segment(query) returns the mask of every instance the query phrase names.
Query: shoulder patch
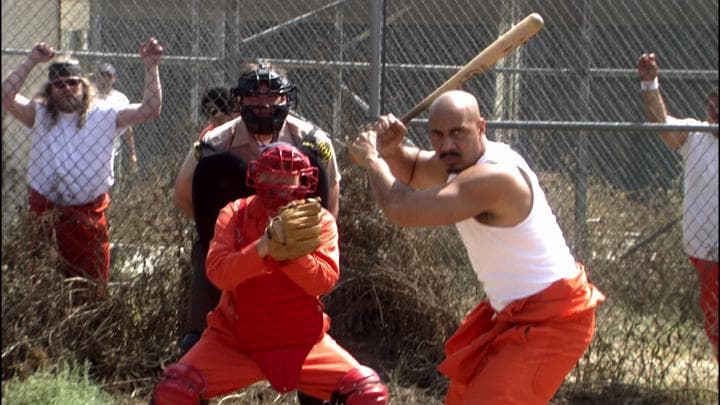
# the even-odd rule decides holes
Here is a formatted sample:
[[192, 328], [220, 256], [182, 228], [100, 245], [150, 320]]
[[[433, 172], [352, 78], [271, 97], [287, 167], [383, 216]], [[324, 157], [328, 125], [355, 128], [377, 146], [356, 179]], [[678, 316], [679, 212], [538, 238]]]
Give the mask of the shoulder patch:
[[316, 137], [312, 136], [306, 136], [302, 141], [302, 147], [312, 151], [316, 154], [318, 158], [325, 162], [329, 162], [333, 157], [333, 148], [329, 143], [324, 141], [319, 141]]
[[317, 143], [317, 147], [319, 156], [324, 160], [326, 161], [330, 161], [333, 157], [333, 149], [329, 143], [327, 142], [319, 142], [321, 143]]

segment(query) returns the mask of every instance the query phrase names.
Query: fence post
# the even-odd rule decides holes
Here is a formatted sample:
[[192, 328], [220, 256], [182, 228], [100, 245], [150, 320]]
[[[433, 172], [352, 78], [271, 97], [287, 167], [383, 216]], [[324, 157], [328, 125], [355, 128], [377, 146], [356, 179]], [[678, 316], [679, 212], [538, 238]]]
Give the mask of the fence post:
[[[575, 243], [575, 255], [584, 262], [587, 260], [587, 156], [588, 131], [581, 131], [577, 139], [575, 185], [575, 222], [576, 226]], [[590, 1], [584, 0], [583, 5], [583, 38], [582, 70], [580, 96], [581, 104], [580, 104], [582, 119], [588, 120], [590, 112], [590, 92], [591, 78], [590, 74], [591, 52], [592, 47], [590, 14], [592, 6]]]
[[[332, 119], [332, 137], [336, 137], [337, 135], [342, 133], [342, 100], [343, 71], [342, 67], [338, 66], [336, 76], [337, 84], [337, 88], [335, 92], [335, 100], [333, 104]], [[338, 50], [337, 60], [342, 61], [343, 59], [343, 26], [344, 22], [342, 10], [338, 7], [335, 11], [335, 28], [337, 32]]]
[[[504, 71], [499, 69], [505, 68], [511, 69], [519, 69], [520, 65], [520, 56], [523, 48], [520, 48], [506, 56], [497, 63], [495, 77], [495, 96], [493, 116], [498, 120], [503, 120], [518, 119], [519, 107], [520, 99], [519, 95], [520, 91], [520, 74], [512, 71]], [[500, 20], [498, 26], [498, 35], [502, 34], [512, 27], [519, 19], [520, 11], [516, 0], [502, 2], [500, 14]], [[518, 131], [511, 129], [501, 129], [493, 131], [495, 140], [509, 144], [514, 144], [518, 141], [517, 137]]]
[[383, 14], [383, 10], [384, 0], [369, 0], [370, 4], [370, 31], [371, 53], [369, 97], [369, 104], [368, 119], [373, 120], [379, 117], [380, 113], [382, 77], [382, 58]]

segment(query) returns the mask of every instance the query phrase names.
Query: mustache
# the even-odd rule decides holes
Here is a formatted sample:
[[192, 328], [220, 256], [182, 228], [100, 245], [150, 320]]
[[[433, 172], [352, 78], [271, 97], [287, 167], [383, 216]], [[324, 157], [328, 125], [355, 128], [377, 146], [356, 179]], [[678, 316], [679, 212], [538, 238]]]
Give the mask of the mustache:
[[444, 152], [440, 153], [439, 158], [442, 159], [449, 156], [460, 157], [462, 157], [460, 153], [453, 151], [447, 151], [449, 152]]

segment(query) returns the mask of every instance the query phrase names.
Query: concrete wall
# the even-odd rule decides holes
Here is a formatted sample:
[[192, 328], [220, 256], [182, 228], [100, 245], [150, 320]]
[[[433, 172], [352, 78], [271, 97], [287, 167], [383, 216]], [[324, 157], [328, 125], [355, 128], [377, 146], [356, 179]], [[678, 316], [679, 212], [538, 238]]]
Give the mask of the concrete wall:
[[[46, 42], [57, 48], [60, 42], [59, 28], [60, 0], [2, 0], [2, 33], [1, 42], [3, 51], [2, 56], [2, 78], [6, 78], [26, 56], [22, 53], [13, 50], [28, 51], [38, 42]], [[24, 200], [28, 147], [28, 130], [3, 110], [2, 117], [2, 160], [3, 166], [2, 197], [3, 213], [7, 212], [6, 205]], [[37, 93], [46, 79], [47, 69], [43, 66], [39, 66], [30, 73], [20, 93], [30, 98]], [[7, 218], [3, 217], [3, 223]]]

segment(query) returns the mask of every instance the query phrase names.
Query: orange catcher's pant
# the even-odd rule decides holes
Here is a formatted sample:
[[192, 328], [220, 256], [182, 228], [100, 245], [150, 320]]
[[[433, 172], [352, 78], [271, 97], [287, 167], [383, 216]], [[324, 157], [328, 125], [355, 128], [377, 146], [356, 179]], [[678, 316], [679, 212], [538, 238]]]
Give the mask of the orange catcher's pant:
[[105, 193], [90, 203], [76, 206], [57, 207], [51, 202], [34, 190], [30, 188], [29, 203], [32, 212], [38, 216], [48, 213], [54, 215], [52, 211], [56, 211], [58, 217], [52, 217], [52, 226], [55, 232], [59, 253], [65, 260], [64, 272], [67, 277], [78, 276], [98, 281], [105, 285], [109, 278], [110, 248], [109, 240], [108, 221], [105, 212], [110, 203], [109, 194]]
[[698, 273], [700, 288], [700, 305], [704, 318], [704, 325], [705, 331], [712, 345], [717, 361], [718, 359], [718, 273], [719, 269], [718, 262], [709, 261], [692, 257], [689, 258], [696, 269]]
[[[249, 355], [238, 349], [234, 343], [236, 339], [229, 331], [208, 325], [201, 338], [186, 355], [180, 359], [179, 363], [190, 365], [200, 371], [207, 381], [206, 399], [211, 398], [243, 388], [261, 380], [267, 379], [258, 365]], [[356, 359], [335, 342], [329, 335], [325, 334], [321, 340], [313, 346], [302, 365], [296, 389], [311, 396], [325, 400], [329, 400], [333, 391], [337, 389], [338, 382], [351, 370], [360, 366]]]
[[444, 405], [508, 404], [528, 405], [548, 403], [589, 345], [595, 329], [595, 308], [605, 297], [587, 281], [583, 270], [577, 278], [559, 280], [541, 292], [526, 298], [514, 301], [500, 312], [495, 312], [488, 302], [482, 303], [472, 310], [446, 345], [447, 358], [439, 365], [439, 370], [451, 379]]

